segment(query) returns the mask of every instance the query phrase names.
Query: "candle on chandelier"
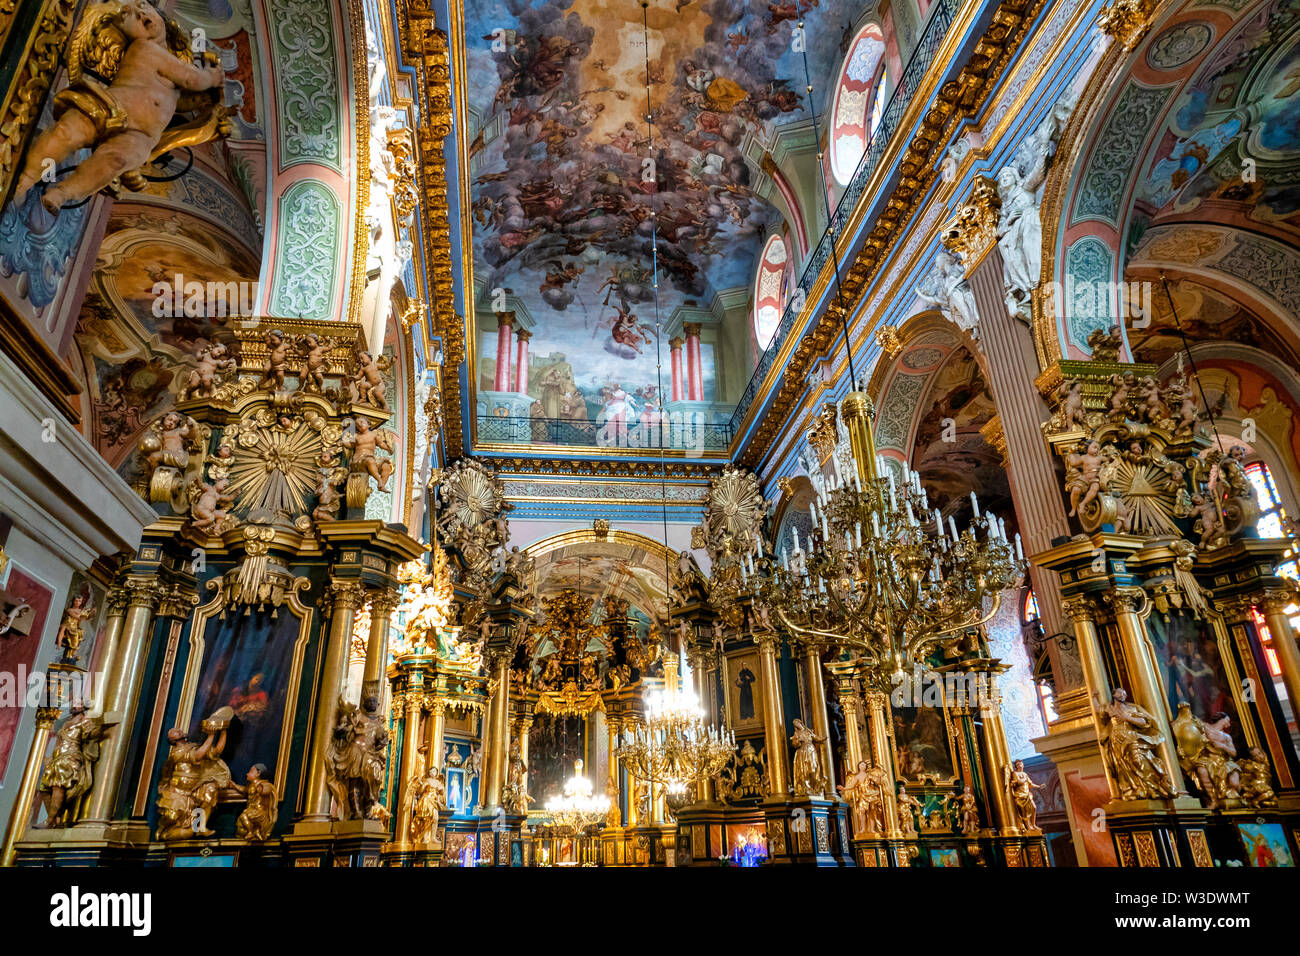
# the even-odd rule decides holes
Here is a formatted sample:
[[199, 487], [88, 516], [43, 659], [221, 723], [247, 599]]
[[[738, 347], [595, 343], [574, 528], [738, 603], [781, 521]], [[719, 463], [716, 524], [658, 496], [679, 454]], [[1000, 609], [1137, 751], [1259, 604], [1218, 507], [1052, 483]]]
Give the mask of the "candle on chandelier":
[[801, 551], [797, 527], [792, 527], [794, 550], [797, 555]]
[[871, 514], [872, 524], [872, 531], [873, 537], [880, 537], [880, 529], [878, 519], [878, 513], [873, 510]]
[[972, 489], [970, 496], [974, 517], [978, 519], [980, 516], [979, 504], [976, 492]]
[[855, 523], [856, 542], [857, 548], [862, 549], [861, 521]]
[[1024, 560], [1024, 555], [1023, 553], [1020, 534], [1017, 532], [1015, 536], [1015, 542], [1017, 558], [1022, 561]]
[[959, 541], [959, 536], [956, 527], [954, 518], [950, 515], [948, 518], [949, 526], [953, 542], [956, 543]]
[[814, 527], [818, 524], [816, 502], [810, 502], [809, 509], [812, 522]]
[[934, 508], [934, 516], [937, 536], [942, 538], [944, 534], [941, 514], [939, 508]]

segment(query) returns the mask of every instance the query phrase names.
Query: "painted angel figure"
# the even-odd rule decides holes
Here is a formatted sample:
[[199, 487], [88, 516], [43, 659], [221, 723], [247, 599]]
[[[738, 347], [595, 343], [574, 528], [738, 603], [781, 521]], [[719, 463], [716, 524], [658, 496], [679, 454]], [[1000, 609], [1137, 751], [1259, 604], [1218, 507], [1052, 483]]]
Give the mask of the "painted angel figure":
[[[32, 144], [15, 189], [15, 200], [21, 202], [52, 162], [57, 164], [85, 147], [93, 151], [67, 178], [45, 190], [40, 202], [54, 214], [66, 203], [79, 201], [112, 184], [119, 176], [128, 188], [139, 190], [146, 184], [139, 170], [167, 151], [201, 143], [229, 134], [231, 109], [221, 105], [224, 76], [214, 54], [204, 52], [196, 63], [187, 33], [173, 20], [166, 18], [147, 0], [91, 4], [77, 25], [67, 52], [69, 86], [53, 98], [54, 125], [43, 131]], [[192, 121], [168, 127], [177, 112], [194, 113]]]
[[352, 474], [367, 475], [375, 480], [380, 492], [388, 492], [387, 482], [394, 469], [391, 459], [378, 457], [377, 452], [381, 450], [391, 453], [396, 451], [396, 434], [391, 429], [383, 428], [372, 430], [369, 421], [363, 416], [357, 416], [353, 430], [345, 433], [342, 438], [343, 446], [352, 451], [350, 470]]

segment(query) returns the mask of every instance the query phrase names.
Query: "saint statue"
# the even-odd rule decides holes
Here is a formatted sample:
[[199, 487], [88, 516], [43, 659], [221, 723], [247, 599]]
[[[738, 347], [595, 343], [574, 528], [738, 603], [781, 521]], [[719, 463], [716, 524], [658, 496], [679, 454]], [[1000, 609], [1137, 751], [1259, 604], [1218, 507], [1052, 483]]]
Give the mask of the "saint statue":
[[1033, 793], [1034, 789], [1042, 789], [1041, 785], [1036, 783], [1024, 768], [1024, 760], [1016, 759], [1012, 767], [1005, 768], [1005, 784], [1011, 804], [1016, 826], [1023, 832], [1038, 832], [1036, 820], [1037, 809]]
[[437, 845], [437, 830], [441, 809], [444, 803], [445, 781], [443, 771], [436, 767], [430, 767], [423, 776], [413, 781], [410, 797], [411, 812], [409, 834], [411, 842], [417, 845]]
[[387, 731], [379, 711], [379, 700], [371, 695], [363, 703], [363, 707], [341, 700], [333, 736], [327, 755], [328, 784], [341, 819], [377, 819], [382, 817], [384, 809], [379, 799], [386, 768]]
[[75, 815], [77, 800], [93, 786], [93, 765], [99, 756], [100, 742], [105, 728], [101, 718], [87, 716], [85, 703], [78, 701], [71, 704], [69, 717], [55, 734], [55, 747], [45, 765], [39, 784], [39, 791], [43, 794], [47, 817], [38, 828], [54, 828], [68, 826]]
[[161, 840], [186, 839], [196, 837], [210, 837], [214, 832], [207, 827], [207, 822], [222, 790], [231, 784], [230, 770], [221, 758], [226, 742], [226, 732], [234, 713], [229, 706], [221, 708], [200, 725], [206, 737], [201, 744], [193, 742], [183, 728], [173, 728], [166, 733], [171, 748], [163, 767], [158, 789], [159, 820], [156, 837]]
[[1129, 702], [1127, 692], [1122, 688], [1115, 688], [1110, 704], [1098, 704], [1098, 713], [1102, 723], [1102, 741], [1106, 757], [1122, 799], [1154, 799], [1174, 797], [1174, 789], [1169, 779], [1169, 773], [1157, 751], [1165, 737], [1157, 731], [1158, 724], [1154, 716], [1140, 706]]
[[247, 771], [245, 787], [232, 783], [232, 788], [246, 797], [246, 807], [240, 814], [236, 822], [236, 835], [249, 842], [265, 842], [270, 836], [276, 819], [278, 807], [278, 796], [274, 784], [267, 778], [267, 769], [264, 764], [256, 763]]
[[794, 732], [790, 739], [795, 751], [792, 774], [795, 796], [823, 797], [826, 789], [826, 781], [820, 765], [820, 756], [817, 745], [827, 738], [818, 736], [797, 717], [794, 721]]
[[888, 796], [889, 776], [878, 767], [872, 767], [867, 760], [859, 760], [855, 773], [847, 778], [844, 784], [838, 787], [844, 797], [850, 804], [853, 815], [853, 827], [855, 838], [883, 836], [886, 831], [885, 800]]

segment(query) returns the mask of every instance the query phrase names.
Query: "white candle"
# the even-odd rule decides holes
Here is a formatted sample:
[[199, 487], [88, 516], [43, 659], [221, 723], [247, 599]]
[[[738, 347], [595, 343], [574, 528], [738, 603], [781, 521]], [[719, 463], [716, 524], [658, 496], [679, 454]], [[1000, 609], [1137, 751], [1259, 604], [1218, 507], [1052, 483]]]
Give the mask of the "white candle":
[[792, 528], [794, 549], [797, 555], [801, 551], [798, 532], [797, 528]]
[[980, 517], [979, 506], [977, 496], [975, 491], [971, 491], [970, 496], [975, 519]]
[[789, 572], [788, 550], [782, 549], [781, 555], [782, 565], [785, 571]]
[[759, 558], [763, 558], [763, 544], [761, 534], [756, 534], [757, 544], [757, 554]]
[[821, 519], [823, 537], [825, 541], [829, 542], [829, 532], [824, 510]]
[[816, 502], [810, 502], [809, 509], [812, 522], [815, 527], [818, 522], [817, 517]]
[[954, 519], [950, 514], [948, 520], [953, 542], [956, 543], [959, 539], [958, 533], [955, 524]]
[[856, 543], [858, 548], [861, 549], [862, 547], [861, 522], [855, 522]]
[[880, 529], [878, 519], [878, 513], [874, 511], [871, 513], [872, 525], [872, 530], [873, 536], [878, 538], [880, 535]]
[[934, 510], [934, 516], [936, 529], [936, 533], [939, 537], [943, 537], [943, 528], [940, 510], [936, 508]]
[[1019, 560], [1024, 560], [1024, 556], [1021, 541], [1021, 537], [1018, 532], [1015, 536], [1016, 553]]

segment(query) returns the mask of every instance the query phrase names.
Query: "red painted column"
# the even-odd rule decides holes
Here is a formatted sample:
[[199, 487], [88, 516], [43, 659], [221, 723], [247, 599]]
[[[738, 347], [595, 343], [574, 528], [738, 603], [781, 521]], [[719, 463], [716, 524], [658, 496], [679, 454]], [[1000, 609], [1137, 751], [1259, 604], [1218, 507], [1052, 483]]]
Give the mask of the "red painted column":
[[498, 323], [498, 336], [494, 390], [500, 392], [510, 391], [511, 337], [514, 319], [513, 311], [497, 313]]
[[531, 333], [521, 328], [516, 332], [517, 342], [517, 356], [515, 378], [515, 392], [520, 393], [527, 393], [529, 369], [528, 365], [529, 359], [529, 348], [528, 343], [531, 337]]
[[683, 386], [682, 377], [683, 373], [682, 362], [682, 347], [685, 340], [679, 336], [670, 340], [671, 358], [671, 400], [675, 402], [683, 399]]
[[688, 323], [683, 325], [683, 330], [686, 335], [686, 349], [688, 398], [695, 401], [702, 400], [702, 378], [700, 340], [702, 325], [698, 323]]

